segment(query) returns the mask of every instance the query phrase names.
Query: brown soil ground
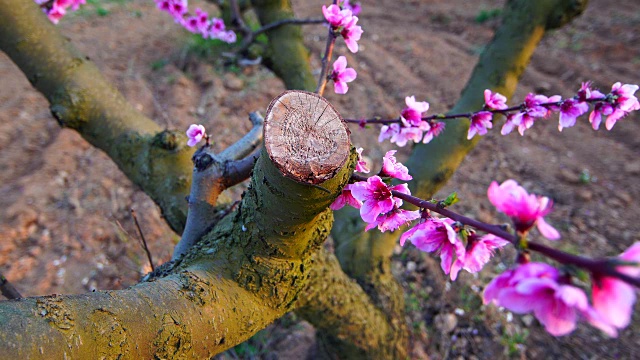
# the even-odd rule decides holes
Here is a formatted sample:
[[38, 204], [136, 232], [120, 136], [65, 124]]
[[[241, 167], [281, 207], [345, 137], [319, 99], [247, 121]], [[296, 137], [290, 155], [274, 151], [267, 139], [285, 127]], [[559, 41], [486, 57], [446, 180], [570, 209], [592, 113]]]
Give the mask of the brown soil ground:
[[[118, 289], [135, 283], [149, 269], [128, 210], [135, 208], [157, 263], [168, 260], [177, 238], [164, 223], [155, 204], [129, 182], [105, 154], [89, 145], [75, 132], [60, 128], [49, 112], [47, 103], [6, 56], [0, 54], [0, 253], [0, 270], [25, 295], [70, 294], [99, 289]], [[529, 190], [553, 197], [556, 205], [548, 220], [563, 232], [563, 240], [556, 244], [563, 250], [590, 255], [616, 255], [640, 238], [640, 209], [633, 200], [640, 195], [640, 115], [635, 114], [619, 122], [613, 131], [593, 131], [584, 119], [575, 127], [558, 133], [555, 119], [539, 123], [523, 137], [516, 134], [503, 137], [493, 130], [472, 153], [441, 195], [456, 190], [464, 201], [455, 209], [486, 221], [497, 222], [506, 220], [490, 206], [484, 193], [492, 180], [516, 179]], [[284, 90], [282, 82], [262, 67], [224, 66], [220, 58], [207, 61], [194, 55], [201, 47], [148, 0], [101, 2], [99, 11], [93, 4], [62, 21], [59, 29], [96, 63], [110, 81], [142, 112], [168, 127], [183, 129], [197, 121], [212, 130], [216, 146], [223, 148], [249, 130], [248, 112], [265, 109], [271, 99]], [[359, 73], [347, 96], [327, 95], [345, 117], [372, 116], [397, 116], [408, 94], [430, 102], [434, 111], [445, 111], [454, 103], [472, 69], [480, 50], [490, 39], [498, 21], [493, 19], [480, 23], [476, 18], [502, 6], [500, 1], [465, 1], [461, 0], [405, 1], [367, 1], [361, 16], [364, 33], [359, 54], [346, 56]], [[394, 269], [407, 290], [407, 320], [412, 329], [412, 358], [501, 358], [632, 359], [640, 356], [640, 322], [636, 311], [633, 324], [616, 339], [609, 339], [585, 325], [567, 337], [553, 338], [531, 316], [520, 317], [481, 305], [479, 294], [484, 283], [511, 263], [509, 252], [477, 276], [464, 273], [456, 283], [446, 282], [434, 259], [409, 248], [398, 249]], [[538, 48], [513, 101], [520, 101], [530, 91], [569, 96], [587, 79], [605, 91], [616, 81], [640, 84], [640, 2], [593, 0], [584, 16], [560, 30], [550, 32]], [[313, 352], [313, 328], [290, 315], [257, 335], [251, 342], [237, 347], [220, 358], [267, 358], [298, 359]], [[377, 131], [352, 128], [353, 139], [371, 159], [380, 159], [390, 144], [377, 145]], [[325, 31], [323, 27], [304, 27], [306, 42], [312, 51], [313, 65], [318, 69]], [[304, 1], [295, 5], [300, 16], [319, 16], [321, 1]], [[336, 52], [346, 54], [346, 48], [340, 43]]]

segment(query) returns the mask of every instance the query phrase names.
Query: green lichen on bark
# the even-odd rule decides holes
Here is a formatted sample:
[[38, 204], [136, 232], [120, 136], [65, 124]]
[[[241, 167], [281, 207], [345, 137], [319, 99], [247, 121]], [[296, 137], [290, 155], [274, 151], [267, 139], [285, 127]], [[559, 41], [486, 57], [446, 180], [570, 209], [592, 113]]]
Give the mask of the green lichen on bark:
[[323, 249], [312, 258], [313, 264], [308, 285], [305, 289], [299, 301], [297, 313], [316, 327], [324, 354], [330, 357], [334, 356], [344, 359], [406, 359], [407, 344], [396, 340], [397, 335], [395, 326], [389, 322], [386, 314], [372, 302], [367, 293], [342, 271], [335, 255]]
[[237, 209], [226, 217], [182, 258], [165, 268], [163, 275], [121, 291], [98, 292], [85, 295], [60, 296], [0, 302], [0, 353], [11, 358], [102, 358], [115, 358], [121, 354], [124, 358], [206, 358], [244, 341], [271, 322], [293, 309], [310, 276], [314, 256], [329, 233], [333, 217], [328, 207], [348, 180], [355, 163], [355, 152], [335, 177], [320, 184], [328, 193], [316, 186], [297, 183], [282, 175], [263, 152], [255, 168], [250, 187]]

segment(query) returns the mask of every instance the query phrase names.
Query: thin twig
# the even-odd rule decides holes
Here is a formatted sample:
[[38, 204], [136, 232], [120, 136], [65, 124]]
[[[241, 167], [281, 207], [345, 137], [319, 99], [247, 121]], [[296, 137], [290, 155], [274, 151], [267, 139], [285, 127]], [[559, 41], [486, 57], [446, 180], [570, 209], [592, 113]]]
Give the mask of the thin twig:
[[252, 31], [246, 24], [243, 19], [241, 13], [240, 8], [236, 0], [229, 0], [230, 7], [232, 18], [232, 23], [234, 22], [239, 28], [243, 34], [245, 38], [251, 35]]
[[246, 51], [259, 35], [285, 25], [298, 25], [321, 24], [326, 23], [326, 19], [316, 18], [311, 18], [301, 19], [290, 18], [286, 19], [282, 19], [263, 26], [254, 31], [247, 27], [238, 26], [243, 35], [242, 45], [231, 53], [227, 53], [228, 55], [233, 56], [233, 54], [237, 54]]
[[[592, 259], [571, 254], [558, 250], [536, 242], [528, 241], [527, 248], [542, 254], [563, 264], [572, 265], [589, 270], [592, 274], [601, 274], [617, 278], [637, 287], [640, 287], [640, 278], [635, 278], [616, 270], [614, 266], [611, 266], [611, 259], [607, 258], [602, 258]], [[394, 190], [392, 190], [392, 195], [408, 202], [414, 205], [440, 214], [465, 225], [471, 226], [487, 233], [495, 235], [509, 241], [516, 246], [520, 243], [517, 236], [506, 231], [501, 226], [489, 224], [473, 219], [461, 215], [432, 202], [423, 200]]]
[[0, 273], [0, 291], [4, 297], [5, 296], [8, 299], [18, 299], [22, 298], [22, 296], [16, 288]]
[[328, 81], [328, 69], [331, 59], [336, 38], [336, 36], [331, 28], [329, 31], [325, 53], [322, 60], [322, 67], [320, 75], [319, 74], [318, 84], [315, 92], [319, 95], [322, 96], [324, 92], [326, 85]]
[[252, 32], [254, 38], [263, 33], [281, 26], [290, 24], [295, 25], [321, 24], [326, 23], [326, 21], [324, 18], [311, 18], [299, 19], [292, 18], [288, 19], [284, 19], [270, 23]]
[[[446, 120], [462, 118], [471, 118], [473, 114], [482, 111], [491, 112], [489, 113], [507, 115], [511, 112], [516, 111], [522, 111], [526, 109], [525, 103], [524, 103], [501, 110], [495, 109], [484, 108], [475, 112], [470, 112], [455, 114], [437, 114], [421, 117], [421, 120], [425, 121], [440, 120]], [[400, 117], [388, 119], [384, 119], [380, 117], [374, 117], [367, 119], [344, 119], [345, 122], [350, 123], [358, 123], [363, 125], [370, 124], [381, 124], [386, 125], [394, 123], [402, 123]], [[563, 101], [542, 103], [538, 105], [546, 108], [557, 107], [561, 106], [564, 100]], [[587, 99], [583, 102], [592, 103], [596, 103], [605, 101], [609, 101], [607, 97], [603, 98]]]
[[[327, 76], [328, 72], [329, 65], [331, 60], [334, 47], [337, 36], [334, 32], [333, 28], [329, 25], [328, 36], [325, 51], [322, 60], [322, 65], [321, 72], [318, 79], [318, 84], [315, 92], [322, 97], [328, 80]], [[333, 0], [333, 5], [337, 4], [337, 0]]]
[[130, 211], [133, 218], [139, 234], [141, 239], [141, 243], [144, 250], [147, 256], [152, 271], [156, 270], [155, 269], [151, 254], [148, 248], [147, 243], [140, 226], [134, 209], [132, 208]]
[[[571, 254], [558, 250], [536, 242], [528, 241], [527, 246], [528, 249], [542, 254], [563, 264], [575, 266], [589, 270], [593, 274], [605, 275], [619, 279], [632, 285], [640, 288], [640, 278], [636, 278], [620, 272], [613, 266], [610, 258], [600, 258], [592, 259]], [[420, 208], [429, 210], [435, 212], [465, 225], [470, 226], [482, 231], [499, 237], [511, 242], [514, 246], [519, 246], [519, 237], [503, 229], [503, 226], [485, 223], [456, 213], [438, 204], [393, 190], [391, 190], [392, 195], [416, 206]], [[351, 178], [357, 181], [367, 181], [366, 177], [354, 174]]]

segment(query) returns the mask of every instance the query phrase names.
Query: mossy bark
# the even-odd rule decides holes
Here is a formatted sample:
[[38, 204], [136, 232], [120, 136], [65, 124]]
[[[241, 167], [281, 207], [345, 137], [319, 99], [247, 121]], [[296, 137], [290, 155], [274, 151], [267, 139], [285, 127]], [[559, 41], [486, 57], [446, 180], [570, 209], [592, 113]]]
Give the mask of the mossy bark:
[[[286, 199], [315, 212], [325, 208], [337, 192], [336, 188], [323, 183], [313, 188], [320, 198], [300, 197], [307, 187], [287, 181], [281, 184], [272, 168], [265, 167], [254, 174], [254, 179], [262, 177], [261, 182], [254, 182], [251, 189], [266, 188], [266, 192], [247, 192], [247, 199], [252, 199], [223, 221], [185, 257], [160, 269], [164, 276], [122, 291], [24, 300], [0, 304], [0, 337], [5, 345], [2, 354], [48, 357], [108, 357], [123, 354], [128, 358], [151, 357], [195, 357], [208, 356], [243, 341], [258, 329], [291, 309], [298, 292], [288, 287], [302, 288], [311, 265], [306, 260], [329, 231], [331, 215], [326, 209], [311, 218], [285, 204], [271, 210], [265, 205], [280, 204]], [[3, 0], [0, 12], [0, 46], [24, 72], [35, 87], [49, 99], [53, 113], [62, 125], [75, 129], [94, 145], [105, 151], [131, 179], [160, 204], [168, 221], [178, 233], [183, 229], [186, 204], [183, 197], [189, 189], [192, 150], [185, 147], [184, 134], [159, 129], [154, 122], [138, 113], [103, 78], [93, 64], [77, 52], [56, 30], [33, 3], [14, 0]], [[312, 89], [315, 81], [299, 81], [311, 79], [308, 63], [302, 72], [286, 72], [287, 87]], [[352, 292], [362, 291], [356, 283], [345, 281], [340, 296], [349, 297]], [[329, 279], [346, 275], [335, 265], [329, 273], [336, 272]], [[359, 314], [363, 324], [377, 322], [363, 314]], [[283, 190], [295, 194], [294, 198], [282, 198]], [[338, 183], [344, 184], [348, 175], [340, 173]], [[256, 237], [256, 228], [271, 229]], [[320, 284], [326, 279], [318, 276], [313, 283]], [[275, 285], [282, 281], [288, 284], [284, 288]], [[286, 226], [293, 219], [296, 226], [292, 228]], [[29, 329], [24, 334], [16, 329]], [[195, 334], [195, 329], [206, 329]], [[258, 246], [259, 252], [250, 252]]]
[[142, 188], [160, 207], [167, 222], [178, 234], [182, 231], [186, 218], [187, 203], [184, 198], [189, 192], [192, 166], [190, 159], [194, 149], [186, 147], [186, 137], [183, 133], [165, 130], [132, 107], [121, 94], [106, 81], [92, 62], [78, 52], [57, 30], [34, 2], [17, 0], [1, 0], [0, 8], [0, 48], [17, 64], [28, 79], [49, 101], [52, 114], [62, 126], [76, 130], [90, 143], [108, 154], [129, 179]]
[[[265, 64], [283, 80], [287, 89], [314, 91], [316, 84], [316, 80], [311, 72], [308, 49], [304, 46], [302, 32], [299, 25], [285, 25], [267, 31], [266, 34], [269, 40], [266, 55]], [[262, 25], [266, 25], [277, 21], [295, 17], [289, 0], [252, 0], [253, 7]]]
[[208, 358], [243, 341], [294, 307], [301, 291], [305, 288], [314, 264], [313, 256], [329, 233], [333, 218], [328, 206], [348, 180], [353, 167], [351, 160], [336, 176], [320, 184], [322, 188], [298, 183], [283, 176], [264, 153], [256, 164], [250, 186], [237, 210], [226, 217], [182, 258], [157, 270], [152, 280], [121, 291], [108, 291], [72, 296], [52, 296], [0, 302], [0, 353], [7, 358], [144, 358]]
[[342, 271], [336, 257], [326, 249], [317, 253], [312, 260], [314, 265], [311, 269], [311, 275], [307, 286], [301, 295], [296, 312], [316, 327], [319, 332], [318, 340], [323, 351], [319, 354], [331, 358], [333, 354], [342, 359], [406, 359], [407, 344], [396, 341], [396, 326], [388, 322], [388, 316], [372, 302], [367, 293]]

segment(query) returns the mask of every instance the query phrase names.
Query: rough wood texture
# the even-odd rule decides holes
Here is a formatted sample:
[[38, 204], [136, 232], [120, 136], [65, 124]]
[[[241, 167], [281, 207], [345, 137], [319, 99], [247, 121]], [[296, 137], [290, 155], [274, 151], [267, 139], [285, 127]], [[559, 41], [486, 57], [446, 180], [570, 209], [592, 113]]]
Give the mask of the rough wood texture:
[[264, 139], [266, 149], [272, 161], [284, 175], [299, 182], [314, 184], [318, 184], [332, 177], [345, 163], [349, 155], [350, 144], [349, 137], [350, 133], [343, 120], [333, 106], [325, 98], [313, 93], [295, 90], [284, 92], [273, 100], [269, 106], [265, 120], [265, 128]]

